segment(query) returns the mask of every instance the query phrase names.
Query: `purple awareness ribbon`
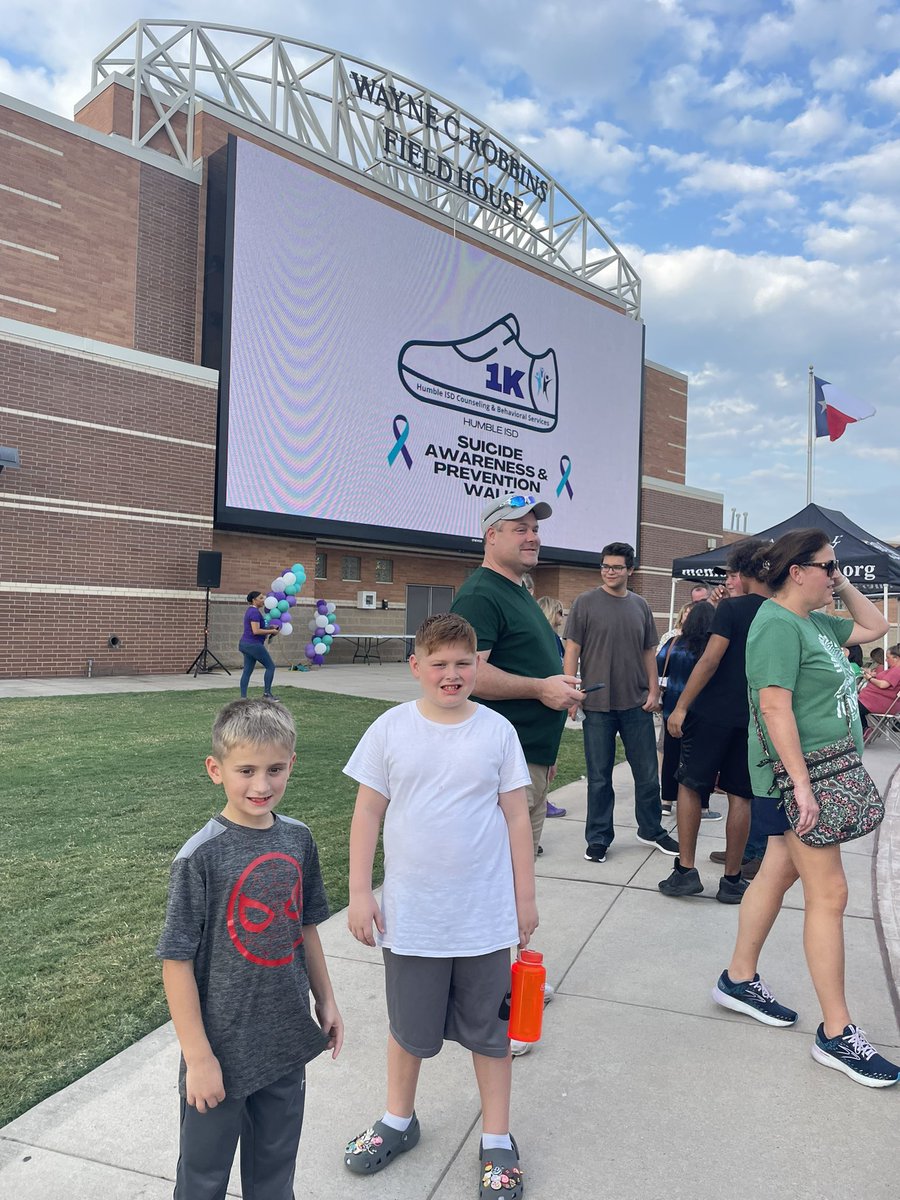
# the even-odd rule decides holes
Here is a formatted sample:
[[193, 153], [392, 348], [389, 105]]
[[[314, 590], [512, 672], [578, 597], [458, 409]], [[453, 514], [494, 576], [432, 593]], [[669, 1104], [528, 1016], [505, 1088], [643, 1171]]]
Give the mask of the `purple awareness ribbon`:
[[559, 468], [561, 472], [561, 478], [556, 488], [556, 496], [560, 497], [564, 488], [567, 491], [569, 498], [573, 498], [573, 490], [569, 480], [571, 472], [571, 461], [568, 455], [563, 455], [560, 459]]
[[[408, 469], [412, 467], [413, 460], [405, 444], [409, 433], [409, 421], [403, 414], [397, 414], [393, 420], [393, 433], [396, 440], [394, 445], [388, 455], [387, 460], [392, 467], [398, 455], [402, 455]], [[399, 422], [403, 422], [403, 428], [400, 427]]]

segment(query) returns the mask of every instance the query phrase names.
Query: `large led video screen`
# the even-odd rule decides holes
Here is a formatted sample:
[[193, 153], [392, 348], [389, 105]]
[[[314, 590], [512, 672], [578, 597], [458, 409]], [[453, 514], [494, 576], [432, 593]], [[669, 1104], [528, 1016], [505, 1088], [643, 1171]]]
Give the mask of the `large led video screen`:
[[605, 541], [637, 541], [643, 334], [642, 325], [540, 271], [479, 247], [341, 180], [236, 138], [230, 146], [217, 504], [217, 524], [226, 527], [469, 550], [481, 536], [479, 513], [490, 498], [512, 494], [539, 496], [553, 507], [553, 516], [542, 523], [543, 561], [594, 562]]

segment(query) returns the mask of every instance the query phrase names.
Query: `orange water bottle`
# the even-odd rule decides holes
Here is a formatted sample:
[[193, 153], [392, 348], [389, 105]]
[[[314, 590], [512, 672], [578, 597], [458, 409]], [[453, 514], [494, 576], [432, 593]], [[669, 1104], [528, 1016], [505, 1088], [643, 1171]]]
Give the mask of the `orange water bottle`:
[[508, 1036], [513, 1040], [525, 1042], [536, 1042], [540, 1040], [544, 1005], [544, 990], [546, 979], [546, 969], [543, 965], [543, 957], [540, 952], [525, 949], [520, 951], [517, 960], [513, 962]]

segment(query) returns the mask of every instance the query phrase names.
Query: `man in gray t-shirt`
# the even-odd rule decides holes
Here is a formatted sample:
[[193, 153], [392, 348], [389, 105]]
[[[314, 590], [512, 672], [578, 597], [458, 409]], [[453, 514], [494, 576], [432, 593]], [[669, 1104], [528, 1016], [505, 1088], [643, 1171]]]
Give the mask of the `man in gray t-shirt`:
[[616, 734], [621, 737], [634, 781], [638, 841], [674, 856], [679, 847], [662, 826], [656, 741], [652, 714], [661, 706], [655, 658], [658, 638], [651, 611], [645, 600], [628, 589], [628, 580], [634, 569], [634, 549], [626, 543], [612, 543], [603, 548], [601, 559], [602, 585], [577, 597], [570, 611], [565, 632], [564, 672], [575, 675], [579, 660], [585, 696], [583, 733], [588, 779], [588, 803], [585, 860], [602, 863], [614, 838], [614, 792], [612, 784]]

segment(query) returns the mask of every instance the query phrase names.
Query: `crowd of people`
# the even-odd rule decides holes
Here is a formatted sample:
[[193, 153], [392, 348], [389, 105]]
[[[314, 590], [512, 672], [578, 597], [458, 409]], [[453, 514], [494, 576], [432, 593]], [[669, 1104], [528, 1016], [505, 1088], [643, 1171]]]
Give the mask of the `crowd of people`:
[[[385, 1111], [345, 1144], [342, 1162], [353, 1174], [376, 1174], [414, 1148], [421, 1137], [415, 1101], [421, 1065], [451, 1039], [470, 1051], [481, 1104], [479, 1196], [520, 1200], [525, 1179], [509, 1121], [513, 1052], [507, 1030], [511, 946], [526, 947], [539, 922], [534, 871], [566, 717], [581, 721], [587, 772], [586, 860], [601, 867], [615, 844], [613, 769], [619, 737], [633, 778], [637, 842], [671, 859], [672, 871], [658, 886], [664, 897], [692, 897], [704, 889], [695, 865], [698, 832], [712, 793], [727, 795], [724, 862], [716, 900], [740, 907], [733, 953], [711, 992], [715, 1002], [770, 1026], [790, 1026], [799, 1014], [776, 1000], [757, 967], [787, 889], [799, 878], [804, 888], [804, 952], [823, 1015], [810, 1050], [816, 1061], [872, 1088], [898, 1083], [900, 1069], [878, 1053], [849, 1014], [844, 991], [843, 916], [847, 895], [839, 844], [878, 823], [877, 796], [859, 807], [857, 825], [838, 828], [831, 800], [818, 786], [821, 765], [836, 759], [860, 781], [862, 740], [856, 679], [842, 649], [874, 641], [887, 631], [881, 614], [843, 575], [824, 533], [802, 530], [765, 545], [748, 539], [732, 548], [722, 587], [698, 586], [661, 645], [648, 603], [628, 587], [636, 557], [627, 542], [610, 542], [601, 551], [600, 585], [576, 597], [566, 619], [559, 599], [534, 597], [525, 582], [539, 561], [539, 522], [553, 515], [547, 503], [517, 493], [492, 500], [481, 513], [484, 560], [457, 593], [450, 613], [429, 617], [417, 631], [410, 666], [421, 695], [384, 713], [369, 727], [343, 769], [359, 786], [350, 832], [348, 929], [359, 942], [382, 949], [388, 1018]], [[266, 669], [264, 699], [234, 701], [217, 716], [206, 771], [225, 796], [224, 808], [180, 849], [172, 868], [165, 925], [156, 951], [180, 1048], [181, 1133], [175, 1200], [211, 1200], [224, 1196], [239, 1139], [244, 1196], [290, 1200], [305, 1099], [305, 1067], [320, 1052], [340, 1053], [344, 1030], [316, 927], [328, 914], [315, 840], [306, 825], [276, 813], [294, 765], [296, 732], [288, 708], [274, 701], [257, 594], [250, 592], [241, 647], [245, 657], [242, 698], [257, 660]], [[900, 687], [900, 646], [894, 646], [885, 667], [863, 678], [878, 703]], [[384, 843], [384, 886], [379, 900], [372, 888], [378, 836]], [[824, 613], [836, 593], [848, 616]], [[678, 838], [662, 822], [675, 806]], [[745, 860], [749, 844], [757, 867], [752, 881]]]

